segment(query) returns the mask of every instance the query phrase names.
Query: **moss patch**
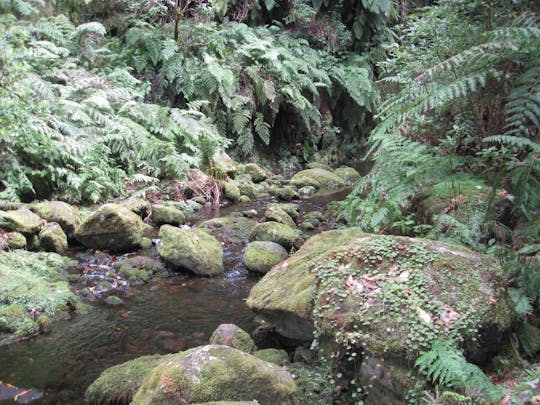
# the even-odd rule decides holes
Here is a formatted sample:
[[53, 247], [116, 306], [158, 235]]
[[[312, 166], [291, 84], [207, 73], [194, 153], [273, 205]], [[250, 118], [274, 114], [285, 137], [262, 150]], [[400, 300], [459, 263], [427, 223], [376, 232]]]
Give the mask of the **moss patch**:
[[253, 340], [247, 332], [233, 324], [221, 324], [213, 333], [208, 343], [218, 345], [226, 345], [247, 353], [252, 353], [256, 348]]
[[273, 221], [258, 224], [254, 227], [249, 236], [249, 241], [269, 241], [277, 243], [283, 246], [284, 248], [289, 249], [293, 246], [295, 240], [300, 236], [298, 231], [286, 225]]
[[256, 241], [250, 243], [247, 248], [243, 258], [244, 263], [248, 269], [254, 271], [262, 273], [266, 273], [275, 265], [287, 258], [288, 254], [286, 250], [280, 245], [273, 242]]

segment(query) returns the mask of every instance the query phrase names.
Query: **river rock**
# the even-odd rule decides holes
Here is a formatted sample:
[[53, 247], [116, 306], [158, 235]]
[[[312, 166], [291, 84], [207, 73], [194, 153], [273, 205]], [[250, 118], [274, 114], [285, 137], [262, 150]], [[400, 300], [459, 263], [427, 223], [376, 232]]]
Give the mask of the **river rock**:
[[250, 233], [257, 224], [258, 223], [245, 217], [235, 216], [225, 216], [208, 220], [199, 225], [201, 229], [206, 229], [215, 237], [231, 242], [239, 244], [243, 244], [247, 242]]
[[233, 176], [237, 169], [233, 160], [226, 152], [218, 150], [213, 155], [211, 159], [213, 167], [226, 174], [230, 176]]
[[238, 184], [236, 181], [229, 179], [229, 180], [222, 182], [223, 189], [223, 193], [224, 197], [233, 202], [235, 202], [239, 201], [241, 196], [241, 192]]
[[308, 169], [323, 169], [328, 171], [332, 171], [333, 170], [331, 166], [327, 164], [318, 162], [311, 162], [306, 165], [307, 170]]
[[160, 356], [145, 356], [107, 369], [100, 376], [86, 391], [86, 399], [90, 404], [111, 403], [130, 403], [134, 405], [151, 404], [203, 403], [221, 401], [257, 401], [262, 404], [293, 404], [297, 386], [290, 374], [282, 368], [230, 347], [221, 345], [209, 345], [198, 347], [182, 352]]
[[293, 229], [295, 229], [296, 225], [293, 219], [289, 215], [288, 213], [284, 211], [281, 207], [277, 205], [273, 205], [268, 208], [264, 213], [264, 217], [266, 221], [273, 221], [281, 223], [288, 226]]
[[304, 186], [300, 188], [299, 188], [298, 192], [300, 197], [304, 199], [305, 199], [309, 198], [315, 194], [317, 190], [315, 187], [311, 186]]
[[38, 233], [41, 227], [42, 219], [37, 215], [31, 211], [25, 208], [11, 211], [0, 211], [0, 227], [7, 231], [13, 231], [29, 235]]
[[273, 221], [259, 223], [254, 227], [249, 236], [249, 241], [268, 241], [277, 243], [283, 246], [284, 248], [289, 249], [293, 246], [296, 239], [299, 238], [299, 232], [286, 225]]
[[253, 353], [254, 356], [264, 361], [272, 363], [281, 366], [283, 366], [289, 363], [289, 358], [288, 354], [285, 350], [279, 349], [269, 348], [265, 349], [259, 350]]
[[141, 241], [144, 225], [139, 216], [127, 208], [120, 205], [111, 203], [102, 206], [83, 221], [76, 231], [76, 238], [85, 246], [89, 248], [114, 251], [128, 251], [136, 248]]
[[233, 324], [221, 324], [213, 333], [208, 344], [217, 345], [225, 345], [242, 351], [248, 353], [252, 353], [256, 348], [254, 341], [246, 331]]
[[267, 208], [269, 209], [278, 208], [284, 211], [293, 219], [295, 219], [299, 217], [299, 205], [294, 203], [270, 203]]
[[312, 186], [318, 189], [336, 189], [346, 186], [345, 181], [330, 171], [324, 169], [316, 168], [314, 169], [309, 169], [298, 172], [292, 177], [290, 182], [298, 187]]
[[166, 224], [173, 225], [177, 226], [185, 223], [185, 218], [184, 213], [180, 210], [176, 208], [170, 206], [160, 205], [152, 205], [152, 222], [159, 226]]
[[162, 258], [176, 269], [181, 269], [188, 270], [198, 275], [210, 276], [219, 274], [224, 271], [223, 260], [223, 249], [219, 242], [212, 236], [200, 229], [182, 229], [167, 225], [163, 225], [160, 229], [159, 235], [160, 239], [160, 243], [158, 247], [158, 252]]
[[164, 265], [160, 260], [145, 256], [136, 256], [134, 257], [117, 261], [114, 265], [115, 270], [117, 271], [119, 275], [133, 284], [139, 284], [148, 282], [152, 277], [153, 275], [164, 276], [169, 275]]
[[338, 168], [333, 171], [334, 174], [342, 179], [347, 185], [351, 185], [359, 181], [361, 177], [359, 173], [353, 168], [345, 166], [343, 166]]
[[286, 186], [286, 187], [279, 188], [275, 190], [275, 194], [280, 200], [289, 201], [300, 198], [299, 194], [295, 187], [290, 186]]
[[503, 270], [495, 260], [462, 247], [450, 245], [436, 241], [393, 236], [366, 234], [355, 228], [324, 232], [309, 239], [299, 251], [285, 261], [277, 265], [254, 286], [247, 301], [248, 306], [276, 327], [278, 332], [289, 338], [305, 341], [311, 341], [316, 318], [320, 333], [333, 337], [339, 332], [341, 338], [354, 346], [362, 343], [367, 351], [373, 354], [392, 353], [414, 357], [418, 352], [429, 348], [433, 340], [451, 337], [462, 342], [476, 338], [478, 326], [504, 329], [509, 326], [512, 309], [506, 290], [507, 280]]
[[41, 217], [49, 222], [55, 222], [59, 224], [69, 240], [74, 239], [76, 228], [80, 225], [81, 221], [80, 213], [78, 208], [61, 201], [49, 201], [37, 203], [32, 205], [31, 209]]
[[275, 265], [279, 263], [289, 256], [288, 255], [287, 251], [280, 245], [276, 243], [267, 241], [254, 241], [249, 244], [244, 255], [243, 260], [246, 267], [250, 270], [262, 273], [266, 273]]
[[239, 165], [238, 170], [243, 173], [250, 175], [253, 182], [259, 183], [267, 179], [269, 175], [268, 171], [264, 169], [258, 165], [254, 163], [247, 163], [249, 164]]
[[151, 210], [151, 204], [146, 200], [142, 198], [135, 197], [131, 197], [127, 199], [120, 202], [120, 205], [124, 206], [142, 218], [146, 218], [150, 214]]
[[39, 234], [39, 247], [43, 250], [49, 252], [63, 253], [68, 247], [68, 242], [67, 237], [62, 228], [58, 223], [52, 222], [48, 222], [43, 228]]
[[27, 242], [26, 237], [22, 234], [18, 232], [9, 232], [5, 235], [7, 235], [8, 241], [7, 239], [9, 249], [25, 249], [27, 246]]

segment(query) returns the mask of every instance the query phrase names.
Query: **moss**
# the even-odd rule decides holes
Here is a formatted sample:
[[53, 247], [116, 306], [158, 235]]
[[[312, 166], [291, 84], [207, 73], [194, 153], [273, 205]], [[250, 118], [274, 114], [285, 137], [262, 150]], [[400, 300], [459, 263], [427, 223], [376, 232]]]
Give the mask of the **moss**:
[[297, 173], [291, 178], [290, 182], [295, 185], [299, 187], [308, 186], [312, 186], [318, 189], [322, 188], [325, 189], [333, 189], [340, 188], [345, 186], [345, 182], [339, 177], [334, 174], [330, 171], [316, 168], [317, 169], [308, 169]]
[[299, 205], [294, 203], [270, 203], [267, 208], [270, 209], [274, 209], [276, 208], [285, 212], [293, 219], [295, 219], [299, 217]]
[[53, 253], [34, 253], [21, 250], [16, 251], [0, 253], [0, 308], [1, 328], [13, 334], [12, 339], [38, 333], [40, 328], [37, 320], [40, 315], [46, 315], [54, 319], [72, 310], [75, 306], [76, 298], [70, 290], [65, 276], [62, 272], [68, 259]]
[[242, 165], [238, 165], [238, 171], [250, 175], [253, 182], [258, 183], [263, 181], [268, 178], [269, 174], [267, 171], [258, 165], [253, 163], [250, 163]]
[[246, 195], [241, 195], [239, 199], [239, 202], [244, 203], [249, 203], [251, 200], [251, 198]]
[[120, 204], [142, 218], [145, 218], [151, 211], [151, 207], [150, 203], [146, 200], [142, 198], [132, 197], [120, 202]]
[[161, 356], [155, 355], [153, 356], [143, 356], [127, 362], [107, 369], [87, 388], [85, 395], [87, 401], [92, 404], [117, 403], [130, 403], [135, 393], [151, 370], [159, 364]]
[[282, 188], [278, 188], [275, 193], [276, 196], [280, 199], [285, 201], [289, 201], [294, 199], [298, 199], [300, 197], [298, 192], [295, 187], [289, 186], [287, 186]]
[[273, 242], [256, 241], [249, 244], [244, 254], [243, 261], [247, 268], [250, 270], [262, 273], [267, 273], [272, 267], [285, 259], [288, 255], [286, 250], [280, 245]]
[[246, 331], [233, 324], [221, 324], [213, 333], [208, 343], [218, 345], [226, 345], [247, 353], [252, 353], [256, 349], [254, 341]]
[[257, 224], [256, 222], [243, 217], [235, 216], [228, 216], [211, 219], [200, 224], [200, 228], [208, 229], [212, 235], [226, 239], [231, 239], [236, 242], [241, 241], [247, 241], [250, 233]]
[[241, 196], [241, 192], [239, 186], [237, 182], [229, 179], [229, 180], [222, 182], [223, 188], [223, 195], [229, 200], [233, 202], [238, 202]]
[[317, 190], [315, 187], [311, 186], [304, 186], [300, 188], [299, 188], [298, 192], [300, 197], [305, 199], [309, 198], [315, 194]]
[[351, 185], [355, 183], [360, 180], [361, 176], [360, 175], [354, 168], [348, 167], [344, 166], [346, 167], [340, 167], [334, 170], [333, 173], [337, 176], [341, 178], [346, 184]]
[[36, 212], [40, 217], [50, 222], [54, 222], [59, 224], [66, 235], [70, 239], [74, 238], [76, 228], [80, 225], [81, 221], [79, 210], [75, 207], [60, 201], [49, 201], [45, 202], [37, 203], [31, 206], [32, 211]]
[[84, 245], [89, 248], [100, 249], [115, 251], [127, 251], [138, 246], [142, 237], [143, 227], [143, 223], [140, 218], [126, 207], [116, 204], [106, 204], [94, 212], [87, 218], [83, 221], [76, 231], [76, 238]]
[[158, 251], [161, 257], [177, 269], [185, 269], [199, 275], [216, 275], [224, 272], [223, 259], [223, 249], [219, 242], [212, 236], [199, 229], [181, 229], [173, 227], [169, 225], [163, 225], [159, 230], [160, 244], [158, 247]]
[[56, 223], [52, 222], [46, 224], [41, 231], [39, 235], [39, 245], [40, 249], [50, 252], [62, 253], [68, 248], [68, 244], [67, 237], [60, 225]]
[[254, 356], [264, 361], [272, 363], [281, 366], [283, 366], [289, 362], [289, 356], [285, 350], [269, 348], [269, 349], [258, 350], [254, 354]]
[[270, 207], [265, 211], [264, 216], [265, 220], [278, 222], [288, 226], [293, 229], [295, 229], [296, 225], [294, 221], [288, 214], [285, 210], [278, 206], [275, 205]]
[[175, 225], [177, 226], [185, 223], [185, 218], [184, 213], [180, 210], [176, 208], [163, 205], [152, 205], [152, 222], [159, 226], [166, 224]]
[[26, 237], [22, 234], [18, 232], [9, 232], [8, 234], [7, 232], [8, 241], [8, 245], [10, 249], [25, 249], [27, 246], [27, 242]]
[[330, 165], [318, 162], [311, 162], [306, 165], [307, 169], [323, 169], [328, 171], [332, 171], [333, 170], [331, 166]]
[[9, 231], [13, 231], [28, 235], [37, 233], [40, 229], [42, 221], [40, 217], [26, 208], [22, 208], [17, 210], [4, 212], [5, 211], [0, 211], [0, 228]]
[[288, 249], [289, 249], [293, 246], [294, 242], [299, 236], [299, 232], [286, 225], [273, 221], [258, 224], [254, 227], [249, 236], [249, 241], [269, 241], [277, 243]]

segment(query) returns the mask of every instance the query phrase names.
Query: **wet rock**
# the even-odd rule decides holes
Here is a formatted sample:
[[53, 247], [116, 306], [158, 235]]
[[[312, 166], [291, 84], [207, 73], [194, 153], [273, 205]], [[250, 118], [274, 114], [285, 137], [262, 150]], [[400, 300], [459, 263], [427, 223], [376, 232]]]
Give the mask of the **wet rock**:
[[276, 205], [272, 205], [265, 211], [264, 216], [265, 221], [273, 221], [281, 223], [288, 226], [293, 229], [295, 229], [296, 225], [294, 221], [284, 209]]
[[128, 251], [137, 247], [141, 241], [143, 229], [143, 223], [140, 218], [126, 207], [116, 204], [106, 204], [94, 212], [87, 218], [83, 221], [76, 231], [76, 238], [84, 245], [89, 248], [114, 251]]
[[355, 228], [324, 232], [309, 239], [301, 249], [287, 260], [276, 266], [253, 288], [247, 301], [249, 307], [277, 328], [278, 332], [287, 337], [305, 341], [312, 340], [313, 321], [317, 315], [320, 333], [333, 337], [338, 331], [346, 341], [362, 343], [370, 354], [391, 353], [413, 357], [420, 351], [428, 348], [433, 339], [444, 339], [451, 335], [468, 342], [477, 336], [478, 327], [506, 329], [509, 325], [512, 309], [505, 288], [507, 281], [503, 271], [495, 260], [464, 248], [434, 241], [393, 236], [366, 234]]
[[145, 256], [137, 256], [122, 260], [115, 263], [114, 267], [120, 276], [129, 281], [130, 283], [134, 284], [147, 283], [152, 277], [154, 275], [165, 277], [169, 274], [168, 273], [164, 265], [161, 261]]
[[298, 191], [300, 197], [304, 199], [305, 199], [309, 198], [315, 194], [317, 190], [315, 187], [311, 186], [303, 186], [305, 187], [301, 187]]
[[78, 208], [61, 201], [52, 201], [48, 202], [43, 202], [34, 204], [31, 206], [31, 210], [38, 214], [42, 218], [49, 222], [54, 222], [59, 224], [69, 240], [74, 239], [76, 228], [80, 225], [81, 221], [80, 213]]
[[241, 192], [239, 186], [237, 182], [229, 179], [229, 180], [222, 182], [223, 188], [223, 193], [224, 197], [233, 202], [235, 202], [239, 201], [241, 196]]
[[45, 225], [39, 234], [39, 247], [43, 250], [49, 252], [63, 253], [68, 247], [68, 242], [67, 237], [62, 228], [59, 224], [54, 222], [50, 222]]
[[184, 213], [180, 210], [176, 208], [168, 206], [162, 205], [152, 205], [152, 222], [159, 226], [166, 224], [173, 225], [177, 226], [185, 223], [185, 218]]
[[258, 213], [255, 209], [249, 209], [251, 210], [246, 210], [242, 212], [242, 215], [248, 218], [253, 218], [257, 217]]
[[143, 249], [150, 249], [152, 246], [152, 241], [150, 238], [144, 237], [143, 237], [140, 242], [140, 247]]
[[251, 198], [246, 195], [241, 195], [239, 199], [239, 202], [244, 203], [249, 203], [251, 200]]
[[284, 211], [293, 219], [295, 219], [299, 217], [299, 205], [294, 203], [272, 203], [268, 205], [268, 209], [278, 208]]
[[316, 227], [312, 222], [308, 221], [305, 221], [300, 224], [300, 228], [305, 231], [311, 231], [315, 229], [316, 229]]
[[249, 244], [243, 257], [243, 261], [247, 268], [250, 270], [262, 273], [266, 273], [275, 265], [279, 263], [289, 256], [287, 252], [281, 245], [273, 242], [263, 241], [254, 241]]
[[0, 227], [7, 231], [13, 231], [29, 235], [38, 233], [41, 227], [42, 219], [37, 215], [31, 211], [25, 208], [12, 211], [0, 211]]
[[119, 306], [124, 305], [124, 301], [120, 298], [119, 297], [114, 295], [109, 295], [111, 296], [106, 297], [104, 301], [107, 305], [112, 306]]
[[258, 183], [263, 181], [268, 178], [269, 174], [267, 170], [264, 169], [258, 165], [254, 163], [247, 163], [249, 164], [239, 165], [238, 167], [238, 171], [250, 175], [253, 182]]
[[228, 176], [233, 176], [237, 170], [237, 169], [233, 160], [228, 154], [223, 151], [216, 151], [211, 159], [213, 167], [225, 174], [230, 175]]
[[260, 223], [254, 227], [249, 236], [249, 241], [268, 241], [277, 243], [283, 246], [284, 248], [289, 249], [294, 245], [295, 241], [299, 236], [299, 232], [286, 225], [273, 221]]
[[204, 200], [201, 204], [191, 199], [192, 200], [178, 201], [162, 201], [159, 205], [169, 206], [173, 207], [181, 211], [186, 215], [191, 215], [202, 210], [204, 204]]
[[210, 233], [221, 240], [232, 241], [232, 242], [241, 243], [247, 242], [250, 233], [257, 224], [257, 223], [245, 217], [235, 216], [226, 216], [224, 217], [215, 218], [204, 222], [200, 225], [200, 229], [208, 229]]
[[298, 172], [292, 177], [290, 182], [298, 187], [312, 186], [318, 189], [335, 189], [343, 187], [347, 184], [342, 179], [326, 169], [314, 168], [316, 169], [309, 169]]
[[27, 242], [26, 237], [22, 234], [18, 232], [8, 232], [7, 235], [8, 241], [8, 245], [9, 249], [25, 249], [27, 246]]
[[306, 165], [307, 169], [323, 169], [328, 171], [332, 171], [333, 170], [331, 166], [330, 165], [318, 162], [311, 162]]
[[338, 168], [333, 171], [334, 174], [342, 179], [347, 185], [351, 185], [359, 181], [361, 177], [359, 173], [353, 168], [345, 166], [343, 166]]
[[264, 361], [269, 362], [275, 364], [279, 366], [283, 366], [289, 363], [289, 359], [288, 354], [285, 350], [269, 348], [270, 349], [265, 349], [254, 352], [254, 356]]
[[225, 345], [247, 353], [252, 353], [256, 348], [254, 342], [248, 333], [234, 324], [221, 324], [213, 333], [208, 344], [217, 345]]
[[169, 225], [163, 225], [159, 231], [160, 242], [158, 249], [160, 256], [168, 263], [178, 270], [188, 270], [198, 275], [210, 276], [219, 274], [224, 271], [223, 262], [223, 250], [219, 242], [212, 236], [200, 229], [181, 229], [173, 227]]
[[295, 187], [289, 186], [285, 186], [287, 187], [279, 188], [275, 191], [275, 194], [280, 200], [289, 201], [300, 198], [299, 194]]

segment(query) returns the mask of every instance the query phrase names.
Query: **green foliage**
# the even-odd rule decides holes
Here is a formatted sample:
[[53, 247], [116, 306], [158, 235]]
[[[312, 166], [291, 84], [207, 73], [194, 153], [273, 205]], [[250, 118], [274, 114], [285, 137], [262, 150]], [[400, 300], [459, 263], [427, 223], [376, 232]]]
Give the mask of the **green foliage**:
[[468, 362], [463, 355], [455, 346], [454, 342], [447, 340], [434, 342], [430, 350], [419, 356], [415, 363], [415, 367], [417, 367], [420, 372], [425, 374], [428, 379], [435, 384], [454, 389], [463, 389], [467, 396], [476, 403], [494, 403], [501, 399], [504, 394], [504, 388], [493, 385], [489, 379], [482, 371], [479, 367]]
[[0, 118], [0, 176], [2, 197], [15, 200], [39, 197], [47, 198], [54, 192], [61, 197], [73, 201], [93, 201], [121, 194], [127, 180], [152, 182], [162, 177], [182, 178], [190, 167], [204, 163], [215, 148], [227, 145], [211, 121], [202, 112], [169, 108], [142, 102], [148, 86], [133, 77], [127, 69], [115, 68], [99, 76], [79, 66], [81, 59], [97, 65], [104, 51], [97, 48], [104, 29], [100, 23], [87, 23], [75, 27], [63, 16], [43, 18], [32, 24], [3, 17], [3, 39], [0, 49], [2, 65], [9, 74], [2, 76], [0, 91], [2, 95]]

